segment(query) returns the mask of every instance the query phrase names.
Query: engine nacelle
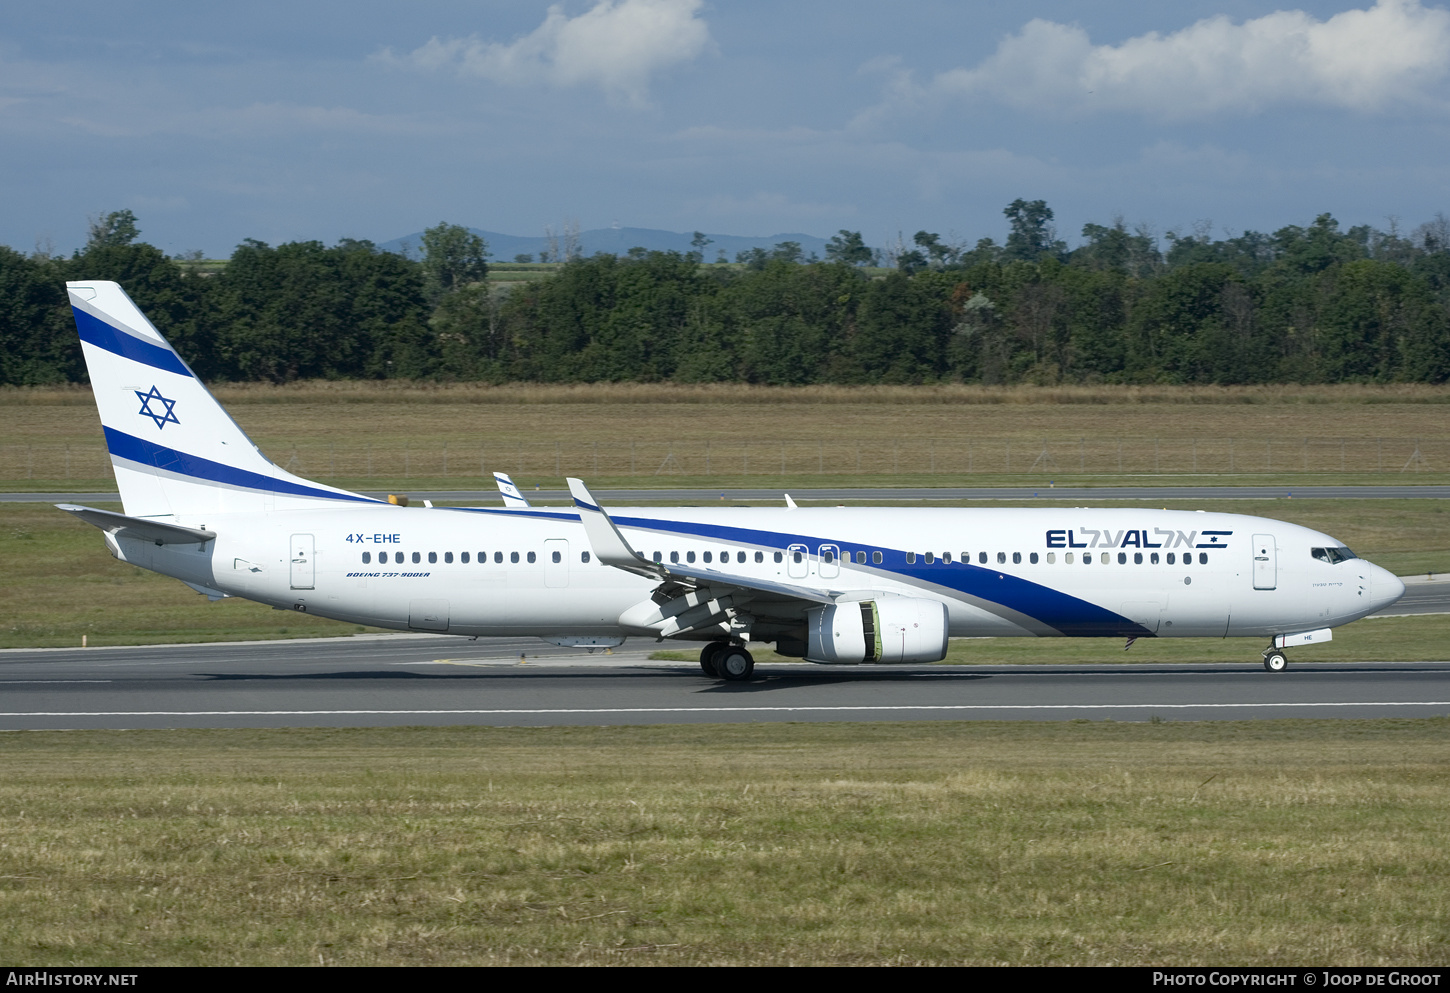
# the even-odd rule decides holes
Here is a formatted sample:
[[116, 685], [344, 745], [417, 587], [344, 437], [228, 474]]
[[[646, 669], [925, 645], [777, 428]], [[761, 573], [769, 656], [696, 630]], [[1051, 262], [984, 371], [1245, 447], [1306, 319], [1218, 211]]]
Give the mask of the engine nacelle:
[[885, 597], [875, 600], [849, 601], [811, 609], [807, 613], [807, 661], [837, 663], [905, 663], [934, 662], [945, 658], [948, 644], [948, 616], [945, 604], [934, 600], [904, 597]]

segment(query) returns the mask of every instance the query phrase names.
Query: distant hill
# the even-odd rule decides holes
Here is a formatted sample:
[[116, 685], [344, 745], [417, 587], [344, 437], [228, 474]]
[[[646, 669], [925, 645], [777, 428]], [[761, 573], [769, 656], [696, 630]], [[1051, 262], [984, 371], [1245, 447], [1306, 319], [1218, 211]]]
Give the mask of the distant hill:
[[[621, 256], [637, 246], [653, 251], [690, 252], [693, 233], [625, 227], [611, 227], [580, 232], [581, 253], [587, 256], [603, 252]], [[704, 251], [704, 262], [714, 262], [720, 250], [725, 250], [727, 261], [734, 261], [736, 253], [757, 247], [769, 249], [784, 241], [798, 242], [807, 257], [813, 254], [825, 258], [826, 239], [800, 233], [785, 233], [761, 237], [752, 237], [718, 234], [706, 234], [711, 241]], [[517, 254], [533, 255], [536, 260], [548, 249], [548, 240], [543, 236], [527, 237], [469, 228], [471, 232], [484, 238], [488, 245], [491, 259], [502, 262], [512, 261]], [[422, 231], [381, 243], [379, 249], [419, 257]]]

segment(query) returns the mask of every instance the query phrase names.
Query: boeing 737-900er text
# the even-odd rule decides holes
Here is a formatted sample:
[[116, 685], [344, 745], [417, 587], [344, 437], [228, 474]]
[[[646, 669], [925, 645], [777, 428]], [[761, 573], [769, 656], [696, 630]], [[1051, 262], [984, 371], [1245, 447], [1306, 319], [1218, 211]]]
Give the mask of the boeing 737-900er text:
[[358, 624], [469, 636], [533, 636], [562, 646], [615, 646], [628, 635], [701, 643], [700, 666], [710, 677], [738, 681], [753, 674], [750, 642], [774, 642], [778, 653], [820, 663], [926, 663], [944, 659], [950, 636], [1268, 638], [1264, 666], [1281, 671], [1290, 647], [1330, 640], [1331, 630], [1390, 604], [1404, 593], [1401, 581], [1322, 533], [1277, 520], [1218, 513], [1137, 509], [796, 508], [790, 501], [777, 508], [603, 508], [579, 479], [569, 479], [573, 508], [532, 507], [504, 477], [504, 507], [445, 508], [401, 506], [295, 476], [264, 457], [117, 283], [79, 280], [67, 286], [125, 513], [65, 505], [60, 508], [99, 528], [117, 559], [178, 579], [212, 599], [233, 596]]

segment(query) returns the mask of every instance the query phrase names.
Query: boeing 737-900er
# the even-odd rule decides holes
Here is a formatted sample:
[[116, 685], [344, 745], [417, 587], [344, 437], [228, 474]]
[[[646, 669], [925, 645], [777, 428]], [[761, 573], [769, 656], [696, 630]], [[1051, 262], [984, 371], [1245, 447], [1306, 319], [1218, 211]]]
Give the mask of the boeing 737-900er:
[[180, 580], [210, 598], [235, 597], [368, 626], [469, 636], [533, 636], [561, 646], [616, 646], [629, 635], [701, 644], [700, 667], [711, 678], [740, 681], [753, 675], [752, 642], [774, 643], [779, 654], [821, 663], [927, 663], [944, 659], [950, 636], [1268, 638], [1264, 666], [1282, 671], [1290, 647], [1330, 640], [1332, 629], [1393, 603], [1405, 590], [1398, 577], [1356, 556], [1335, 538], [1291, 523], [1232, 514], [1140, 509], [969, 509], [772, 507], [675, 509], [603, 507], [579, 479], [569, 479], [573, 508], [532, 507], [504, 477], [504, 507], [446, 508], [402, 506], [295, 476], [264, 457], [116, 282], [78, 281], [67, 285], [124, 512], [58, 505], [101, 530], [115, 558]]

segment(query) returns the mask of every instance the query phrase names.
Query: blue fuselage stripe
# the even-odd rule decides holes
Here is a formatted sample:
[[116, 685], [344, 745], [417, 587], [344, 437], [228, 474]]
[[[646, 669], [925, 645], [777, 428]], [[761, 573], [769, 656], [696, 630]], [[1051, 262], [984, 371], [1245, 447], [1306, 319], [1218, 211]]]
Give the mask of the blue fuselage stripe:
[[169, 349], [143, 341], [108, 324], [81, 309], [73, 307], [73, 314], [81, 340], [123, 357], [155, 368], [189, 377], [191, 373], [175, 353]]
[[[907, 563], [905, 550], [889, 549], [874, 543], [699, 523], [639, 517], [613, 517], [618, 526], [781, 550], [798, 543], [812, 548], [827, 543], [846, 550], [866, 549], [883, 552], [883, 562], [870, 567], [915, 585], [943, 588], [999, 605], [1035, 619], [1069, 636], [1150, 636], [1154, 633], [1117, 613], [1061, 591], [992, 568], [963, 563]], [[577, 514], [536, 509], [527, 516], [547, 519], [578, 520]], [[502, 509], [468, 508], [475, 513], [521, 513]], [[647, 556], [650, 550], [639, 550]]]
[[380, 502], [371, 498], [319, 489], [237, 468], [146, 441], [108, 427], [104, 429], [108, 450], [114, 456], [208, 482], [248, 489], [335, 500], [375, 503]]

